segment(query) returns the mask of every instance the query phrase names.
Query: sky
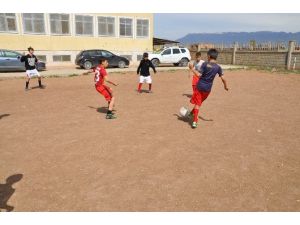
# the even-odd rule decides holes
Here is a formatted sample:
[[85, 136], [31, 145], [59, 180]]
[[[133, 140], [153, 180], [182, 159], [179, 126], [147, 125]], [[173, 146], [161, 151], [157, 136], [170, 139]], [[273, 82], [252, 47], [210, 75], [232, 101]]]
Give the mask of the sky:
[[202, 13], [196, 14], [163, 13], [163, 14], [156, 13], [154, 16], [154, 36], [158, 38], [163, 38], [175, 40], [184, 36], [189, 33], [205, 33], [238, 32], [268, 31], [300, 32], [300, 13], [294, 14], [284, 14], [280, 13], [274, 14], [259, 14], [255, 13], [251, 14], [231, 13], [207, 14]]

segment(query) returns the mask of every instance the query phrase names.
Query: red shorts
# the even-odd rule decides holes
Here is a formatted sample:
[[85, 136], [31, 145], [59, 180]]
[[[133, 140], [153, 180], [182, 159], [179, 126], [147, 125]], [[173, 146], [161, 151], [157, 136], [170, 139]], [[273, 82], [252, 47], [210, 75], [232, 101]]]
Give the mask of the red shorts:
[[190, 102], [195, 105], [201, 106], [202, 102], [204, 102], [207, 97], [209, 96], [210, 92], [206, 92], [200, 91], [196, 88], [196, 89], [193, 94], [191, 99]]
[[101, 85], [95, 85], [96, 90], [105, 97], [106, 101], [111, 101], [112, 96], [112, 92], [111, 88], [107, 87], [109, 86]]

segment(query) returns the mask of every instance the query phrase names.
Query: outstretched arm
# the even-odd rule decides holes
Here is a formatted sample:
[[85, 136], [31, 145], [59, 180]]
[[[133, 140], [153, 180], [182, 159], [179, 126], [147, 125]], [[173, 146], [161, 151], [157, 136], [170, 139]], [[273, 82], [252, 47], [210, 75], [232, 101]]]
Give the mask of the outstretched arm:
[[153, 70], [155, 74], [157, 72], [155, 68], [155, 67], [151, 61], [150, 62], [150, 66]]
[[224, 88], [227, 92], [229, 89], [227, 85], [227, 83], [224, 77], [224, 75], [220, 76], [220, 77], [223, 83], [224, 87]]
[[139, 74], [141, 67], [142, 61], [141, 61], [137, 69], [137, 74]]
[[104, 77], [104, 78], [106, 82], [107, 82], [115, 86], [118, 86], [118, 84], [113, 82], [109, 80], [107, 76]]

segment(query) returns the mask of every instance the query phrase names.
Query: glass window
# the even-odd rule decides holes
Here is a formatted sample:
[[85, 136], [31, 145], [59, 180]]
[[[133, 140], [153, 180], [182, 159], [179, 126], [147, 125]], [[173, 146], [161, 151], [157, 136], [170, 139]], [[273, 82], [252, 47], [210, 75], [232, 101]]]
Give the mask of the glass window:
[[69, 23], [69, 21], [70, 19], [68, 14], [50, 14], [50, 29], [52, 34], [70, 34]]
[[13, 32], [17, 31], [16, 22], [16, 15], [13, 13], [0, 13], [0, 32]]
[[98, 35], [103, 36], [115, 36], [115, 18], [111, 17], [98, 17]]
[[105, 57], [109, 57], [113, 56], [113, 54], [107, 51], [100, 51], [102, 52], [102, 56]]
[[93, 35], [93, 16], [87, 16], [79, 15], [75, 15], [76, 33], [78, 35]]
[[187, 51], [184, 49], [180, 49], [182, 53], [185, 53]]
[[15, 53], [17, 52], [8, 51], [4, 51], [5, 57], [12, 58], [16, 58], [21, 54]]
[[23, 28], [25, 33], [45, 33], [44, 16], [44, 14], [40, 13], [24, 13], [23, 16]]
[[149, 35], [149, 20], [145, 19], [137, 19], [137, 32], [136, 30], [137, 37], [148, 37]]
[[67, 60], [67, 62], [71, 61], [71, 56], [69, 55], [54, 55], [53, 57], [53, 61], [56, 62], [66, 62]]
[[173, 54], [180, 54], [180, 50], [176, 48], [174, 49], [173, 50]]
[[171, 49], [169, 49], [165, 50], [162, 54], [163, 55], [167, 55], [171, 54]]
[[134, 20], [127, 18], [120, 18], [120, 36], [127, 37], [132, 37], [132, 21]]

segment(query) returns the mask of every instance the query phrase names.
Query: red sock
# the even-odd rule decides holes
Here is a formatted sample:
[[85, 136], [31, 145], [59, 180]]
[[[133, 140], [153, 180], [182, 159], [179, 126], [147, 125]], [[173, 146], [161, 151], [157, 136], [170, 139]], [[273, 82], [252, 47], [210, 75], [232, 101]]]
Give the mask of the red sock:
[[198, 122], [198, 117], [199, 109], [193, 109], [194, 115], [194, 122]]
[[149, 91], [151, 91], [152, 85], [153, 84], [149, 84]]
[[142, 83], [139, 83], [138, 87], [138, 91], [141, 91]]

